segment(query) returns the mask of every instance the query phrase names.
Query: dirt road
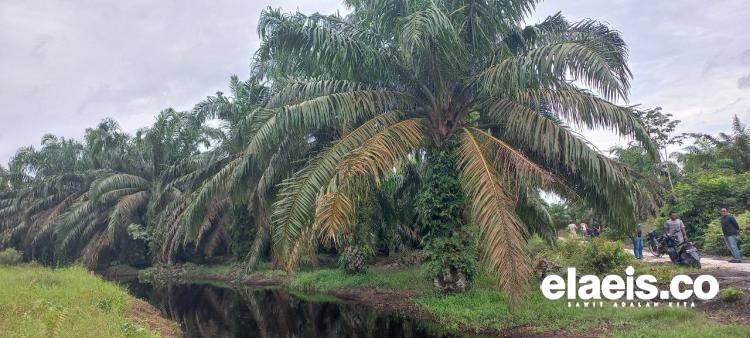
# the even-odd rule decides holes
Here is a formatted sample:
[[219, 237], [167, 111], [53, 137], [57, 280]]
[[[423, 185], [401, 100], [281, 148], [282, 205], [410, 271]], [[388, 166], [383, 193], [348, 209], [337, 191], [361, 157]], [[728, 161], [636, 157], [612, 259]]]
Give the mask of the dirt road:
[[[729, 263], [728, 261], [732, 257], [707, 256], [701, 255], [701, 270], [700, 274], [708, 274], [712, 275], [718, 279], [722, 287], [733, 286], [742, 289], [747, 292], [750, 291], [750, 260], [739, 263]], [[670, 263], [669, 257], [665, 255], [658, 257], [653, 256], [646, 248], [644, 251], [644, 261], [648, 263]], [[633, 250], [629, 248], [624, 249], [632, 254]]]
[[[701, 253], [701, 265], [703, 270], [731, 270], [742, 271], [750, 273], [750, 260], [739, 263], [729, 263], [728, 261], [732, 257], [705, 256]], [[644, 262], [670, 262], [669, 258], [666, 254], [659, 257], [653, 256], [648, 250], [644, 248]], [[629, 248], [624, 249], [632, 254], [633, 250]]]

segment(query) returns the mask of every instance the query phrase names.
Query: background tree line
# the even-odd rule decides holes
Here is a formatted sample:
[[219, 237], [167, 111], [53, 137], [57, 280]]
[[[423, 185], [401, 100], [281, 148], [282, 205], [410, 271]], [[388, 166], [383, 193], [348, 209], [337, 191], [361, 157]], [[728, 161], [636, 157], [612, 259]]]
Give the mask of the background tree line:
[[469, 286], [480, 267], [495, 275], [499, 288], [515, 301], [530, 287], [531, 264], [525, 243], [532, 233], [554, 240], [556, 233], [543, 193], [554, 193], [582, 204], [605, 219], [611, 227], [630, 232], [644, 215], [652, 214], [661, 204], [660, 184], [639, 167], [605, 156], [575, 131], [579, 128], [606, 129], [635, 140], [642, 161], [656, 168], [665, 143], [634, 108], [613, 103], [628, 98], [631, 75], [627, 65], [627, 47], [619, 32], [595, 20], [570, 22], [559, 13], [531, 26], [524, 23], [538, 1], [431, 1], [347, 0], [351, 12], [345, 16], [281, 12], [270, 8], [261, 13], [258, 30], [262, 42], [253, 59], [249, 80], [231, 79], [229, 95], [218, 93], [184, 112], [167, 109], [158, 115], [153, 125], [128, 135], [109, 119], [86, 131], [83, 141], [46, 136], [40, 148], [21, 148], [3, 171], [0, 198], [0, 244], [22, 249], [27, 258], [55, 264], [79, 260], [93, 267], [118, 261], [138, 265], [207, 260], [215, 256], [234, 255], [251, 269], [264, 259], [291, 272], [302, 264], [314, 264], [319, 252], [347, 252], [343, 259], [362, 263], [375, 254], [388, 255], [406, 248], [421, 249], [429, 277], [444, 291], [460, 291]]
[[[664, 113], [660, 107], [637, 112], [660, 150], [661, 161], [655, 161], [646, 155], [646, 149], [633, 143], [623, 147], [616, 147], [610, 150], [611, 155], [628, 166], [637, 173], [634, 177], [643, 184], [658, 192], [660, 209], [656, 215], [640, 214], [640, 222], [644, 228], [660, 230], [670, 211], [676, 211], [685, 223], [691, 240], [702, 246], [704, 242], [704, 234], [710, 224], [718, 219], [720, 208], [725, 207], [736, 214], [741, 214], [750, 208], [750, 136], [750, 130], [737, 116], [731, 117], [731, 130], [714, 135], [699, 133], [675, 134], [675, 129], [682, 122], [673, 118], [672, 114]], [[591, 212], [585, 206], [578, 204], [560, 204], [553, 206], [554, 217], [560, 219], [556, 227], [561, 228], [570, 222], [574, 222], [593, 217]], [[633, 234], [614, 230], [609, 233], [613, 238], [625, 238]], [[670, 153], [668, 147], [674, 150]]]

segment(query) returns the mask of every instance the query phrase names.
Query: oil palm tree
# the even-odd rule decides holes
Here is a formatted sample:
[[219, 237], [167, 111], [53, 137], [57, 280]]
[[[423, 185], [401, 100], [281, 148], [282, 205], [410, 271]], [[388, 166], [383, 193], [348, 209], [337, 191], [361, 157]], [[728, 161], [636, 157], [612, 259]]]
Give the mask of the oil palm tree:
[[730, 133], [720, 133], [716, 136], [705, 134], [689, 134], [694, 138], [694, 143], [690, 146], [686, 147], [686, 152], [682, 154], [678, 155], [687, 172], [693, 172], [701, 170], [712, 170], [726, 168], [733, 170], [738, 173], [750, 170], [750, 129], [742, 123], [735, 114], [732, 121], [732, 129]]
[[91, 176], [83, 170], [86, 166], [84, 145], [74, 140], [45, 135], [42, 139], [42, 146], [38, 150], [33, 147], [26, 147], [19, 149], [10, 161], [9, 170], [4, 174], [8, 190], [0, 195], [0, 247], [13, 246], [23, 251], [27, 257], [46, 262], [52, 262], [54, 255], [49, 239], [38, 235], [49, 229], [56, 218], [68, 210], [75, 200], [83, 194], [92, 180]]
[[[57, 221], [55, 233], [59, 240], [59, 252], [72, 252], [72, 257], [81, 256], [88, 265], [95, 265], [103, 248], [111, 246], [119, 248], [120, 240], [134, 227], [142, 231], [153, 226], [154, 236], [159, 236], [157, 214], [173, 201], [182, 198], [186, 193], [170, 181], [175, 172], [182, 170], [179, 166], [182, 160], [198, 154], [200, 146], [208, 146], [210, 130], [206, 130], [203, 118], [189, 112], [179, 112], [172, 109], [164, 109], [151, 127], [140, 130], [132, 137], [123, 138], [116, 135], [110, 135], [102, 128], [97, 129], [103, 132], [96, 136], [89, 133], [87, 138], [92, 148], [96, 149], [100, 142], [118, 145], [103, 152], [92, 151], [92, 157], [97, 154], [108, 167], [97, 170], [95, 180], [74, 207]], [[154, 238], [151, 243], [161, 245], [160, 238]], [[124, 144], [118, 143], [113, 140], [124, 140]]]
[[[279, 138], [279, 142], [262, 153], [255, 152], [253, 147], [247, 147], [255, 136], [266, 132], [260, 122], [269, 115], [267, 107], [279, 106], [280, 97], [287, 92], [278, 92], [264, 84], [257, 75], [246, 81], [241, 81], [235, 77], [230, 78], [230, 95], [219, 93], [197, 104], [194, 109], [195, 113], [208, 119], [216, 119], [219, 123], [216, 136], [221, 141], [218, 146], [185, 161], [197, 169], [182, 176], [177, 180], [187, 183], [190, 192], [181, 202], [168, 209], [167, 219], [161, 224], [168, 224], [176, 239], [193, 237], [210, 227], [214, 220], [225, 225], [231, 222], [233, 227], [255, 227], [255, 236], [246, 258], [246, 269], [253, 269], [260, 259], [270, 239], [270, 207], [279, 183], [299, 166], [298, 161], [330, 137], [323, 129], [312, 133], [287, 133]], [[289, 84], [288, 90], [293, 90], [294, 84]], [[249, 220], [241, 215], [251, 215]], [[164, 252], [166, 258], [170, 252]]]
[[[254, 196], [250, 192], [255, 186], [243, 177], [233, 177], [225, 182], [226, 174], [240, 162], [248, 116], [265, 104], [269, 89], [254, 80], [242, 81], [232, 75], [229, 86], [231, 91], [229, 95], [219, 92], [214, 96], [209, 97], [195, 106], [192, 112], [201, 119], [216, 121], [218, 125], [209, 136], [217, 141], [217, 145], [205, 151], [182, 160], [181, 170], [170, 174], [174, 177], [171, 186], [180, 188], [184, 193], [181, 198], [176, 199], [158, 215], [159, 233], [166, 234], [160, 252], [160, 260], [167, 262], [172, 262], [177, 247], [187, 239], [197, 239], [198, 244], [212, 229], [228, 229], [232, 227], [252, 227], [256, 225], [251, 219], [249, 224], [237, 224], [241, 222], [248, 222], [247, 217], [237, 217], [250, 207], [248, 202]], [[255, 241], [256, 252], [261, 251], [265, 232], [260, 226], [256, 226], [257, 230]], [[260, 257], [257, 253], [252, 260], [256, 261]], [[250, 210], [256, 212], [261, 210]]]
[[715, 142], [721, 156], [725, 157], [731, 161], [731, 166], [737, 173], [750, 171], [750, 129], [740, 121], [736, 114], [732, 121], [732, 130], [730, 134], [720, 133], [718, 138]]
[[350, 14], [343, 16], [288, 14], [271, 8], [262, 13], [258, 29], [263, 42], [256, 57], [263, 72], [274, 83], [276, 96], [262, 112], [254, 115], [254, 133], [249, 136], [244, 151], [257, 159], [274, 150], [289, 134], [313, 135], [322, 131], [334, 136], [325, 149], [305, 161], [305, 167], [283, 183], [273, 208], [272, 231], [275, 256], [290, 270], [297, 265], [300, 251], [318, 238], [331, 239], [348, 229], [361, 185], [377, 181], [405, 163], [408, 156], [425, 156], [428, 162], [436, 158], [435, 154], [448, 153], [455, 157], [455, 164], [447, 162], [464, 193], [469, 222], [480, 234], [483, 254], [501, 289], [515, 300], [528, 287], [529, 265], [524, 249], [526, 228], [515, 208], [540, 189], [575, 193], [608, 213], [614, 222], [623, 225], [633, 217], [635, 191], [623, 166], [601, 154], [563, 122], [579, 127], [604, 128], [639, 140], [653, 155], [657, 153], [645, 130], [631, 109], [612, 102], [627, 99], [631, 74], [626, 64], [627, 48], [619, 33], [596, 21], [569, 22], [559, 13], [536, 25], [521, 27], [524, 18], [532, 12], [537, 1], [439, 1], [349, 0]]
[[[168, 109], [160, 113], [153, 127], [139, 131], [134, 138], [122, 132], [113, 120], [104, 120], [96, 128], [88, 129], [85, 136], [86, 142], [72, 147], [76, 152], [62, 152], [57, 144], [65, 144], [65, 140], [44, 145], [43, 151], [22, 150], [11, 163], [12, 167], [26, 168], [16, 176], [28, 182], [28, 188], [16, 191], [16, 217], [6, 219], [13, 225], [14, 234], [25, 228], [26, 238], [31, 238], [31, 248], [50, 248], [55, 260], [63, 262], [79, 259], [88, 266], [95, 267], [104, 248], [118, 248], [120, 253], [128, 254], [137, 249], [126, 235], [129, 225], [145, 228], [154, 210], [161, 206], [155, 201], [167, 201], [180, 193], [164, 188], [162, 177], [177, 160], [196, 153], [203, 139], [202, 122], [192, 115]], [[46, 168], [52, 167], [59, 171], [50, 172]], [[144, 241], [134, 245], [145, 246]]]
[[10, 174], [9, 172], [4, 166], [0, 165], [0, 192], [2, 192], [7, 191], [11, 189], [10, 180]]

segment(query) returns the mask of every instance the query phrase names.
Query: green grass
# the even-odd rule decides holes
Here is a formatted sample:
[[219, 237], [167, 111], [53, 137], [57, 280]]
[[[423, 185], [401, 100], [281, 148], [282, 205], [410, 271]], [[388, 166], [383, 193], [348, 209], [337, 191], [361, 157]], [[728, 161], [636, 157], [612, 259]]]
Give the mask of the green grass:
[[[669, 262], [657, 263], [649, 263], [637, 261], [632, 264], [635, 269], [635, 274], [640, 275], [647, 274], [654, 275], [659, 283], [669, 283], [672, 277], [679, 274], [691, 274], [700, 273], [701, 270], [682, 265], [677, 265]], [[620, 275], [624, 275], [624, 271], [619, 273]]]
[[[436, 293], [418, 268], [394, 268], [372, 267], [365, 274], [351, 275], [336, 269], [324, 269], [298, 272], [289, 284], [292, 289], [325, 292], [332, 289], [347, 288], [374, 288], [379, 290], [414, 291], [413, 301], [448, 329], [477, 331], [483, 328], [508, 329], [520, 326], [539, 332], [563, 330], [574, 333], [596, 332], [601, 335], [623, 337], [707, 337], [750, 337], [750, 326], [724, 325], [710, 321], [705, 315], [697, 310], [659, 307], [647, 309], [614, 308], [611, 302], [605, 302], [603, 308], [568, 308], [567, 301], [549, 301], [537, 291], [531, 293], [525, 303], [514, 309], [509, 308], [504, 298], [494, 287], [493, 277], [485, 273], [478, 277], [473, 288], [462, 294], [447, 295]], [[667, 265], [650, 267], [638, 264], [640, 273], [652, 273], [661, 278], [691, 271], [689, 269]]]
[[[652, 308], [648, 309], [614, 308], [610, 302], [605, 302], [603, 308], [568, 308], [566, 301], [551, 301], [546, 299], [538, 292], [533, 292], [524, 304], [515, 309], [511, 310], [503, 298], [497, 291], [483, 288], [475, 288], [465, 293], [445, 296], [437, 294], [416, 296], [414, 300], [427, 311], [450, 329], [462, 329], [476, 330], [485, 326], [502, 330], [522, 325], [538, 332], [564, 330], [574, 333], [584, 333], [593, 330], [602, 334], [626, 337], [750, 337], [750, 326], [724, 325], [710, 321], [700, 312], [689, 309]], [[608, 331], [599, 332], [601, 327], [606, 327]]]
[[151, 337], [158, 336], [147, 329], [127, 319], [128, 295], [123, 288], [91, 275], [82, 267], [59, 268], [55, 270], [34, 265], [23, 265], [19, 266], [0, 266], [0, 332], [5, 336], [43, 337], [47, 336], [80, 337]]
[[339, 269], [323, 269], [299, 272], [295, 274], [290, 284], [291, 289], [306, 290], [327, 291], [331, 289], [344, 288], [372, 288], [384, 290], [413, 290], [417, 292], [431, 289], [431, 284], [423, 276], [418, 268], [403, 268], [397, 269], [393, 268], [371, 267], [364, 273], [351, 275]]

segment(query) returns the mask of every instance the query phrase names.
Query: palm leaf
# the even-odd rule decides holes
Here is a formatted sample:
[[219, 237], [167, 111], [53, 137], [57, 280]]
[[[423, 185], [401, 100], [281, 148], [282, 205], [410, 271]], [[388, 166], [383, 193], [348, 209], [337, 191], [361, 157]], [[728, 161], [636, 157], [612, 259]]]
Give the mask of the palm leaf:
[[515, 213], [515, 202], [504, 186], [497, 172], [484, 154], [480, 143], [470, 132], [464, 132], [457, 153], [459, 160], [459, 174], [469, 199], [472, 223], [479, 227], [483, 255], [489, 267], [495, 274], [501, 290], [509, 297], [512, 302], [517, 304], [523, 295], [529, 288], [529, 281], [531, 270], [528, 256], [526, 252], [524, 235], [525, 227]]

